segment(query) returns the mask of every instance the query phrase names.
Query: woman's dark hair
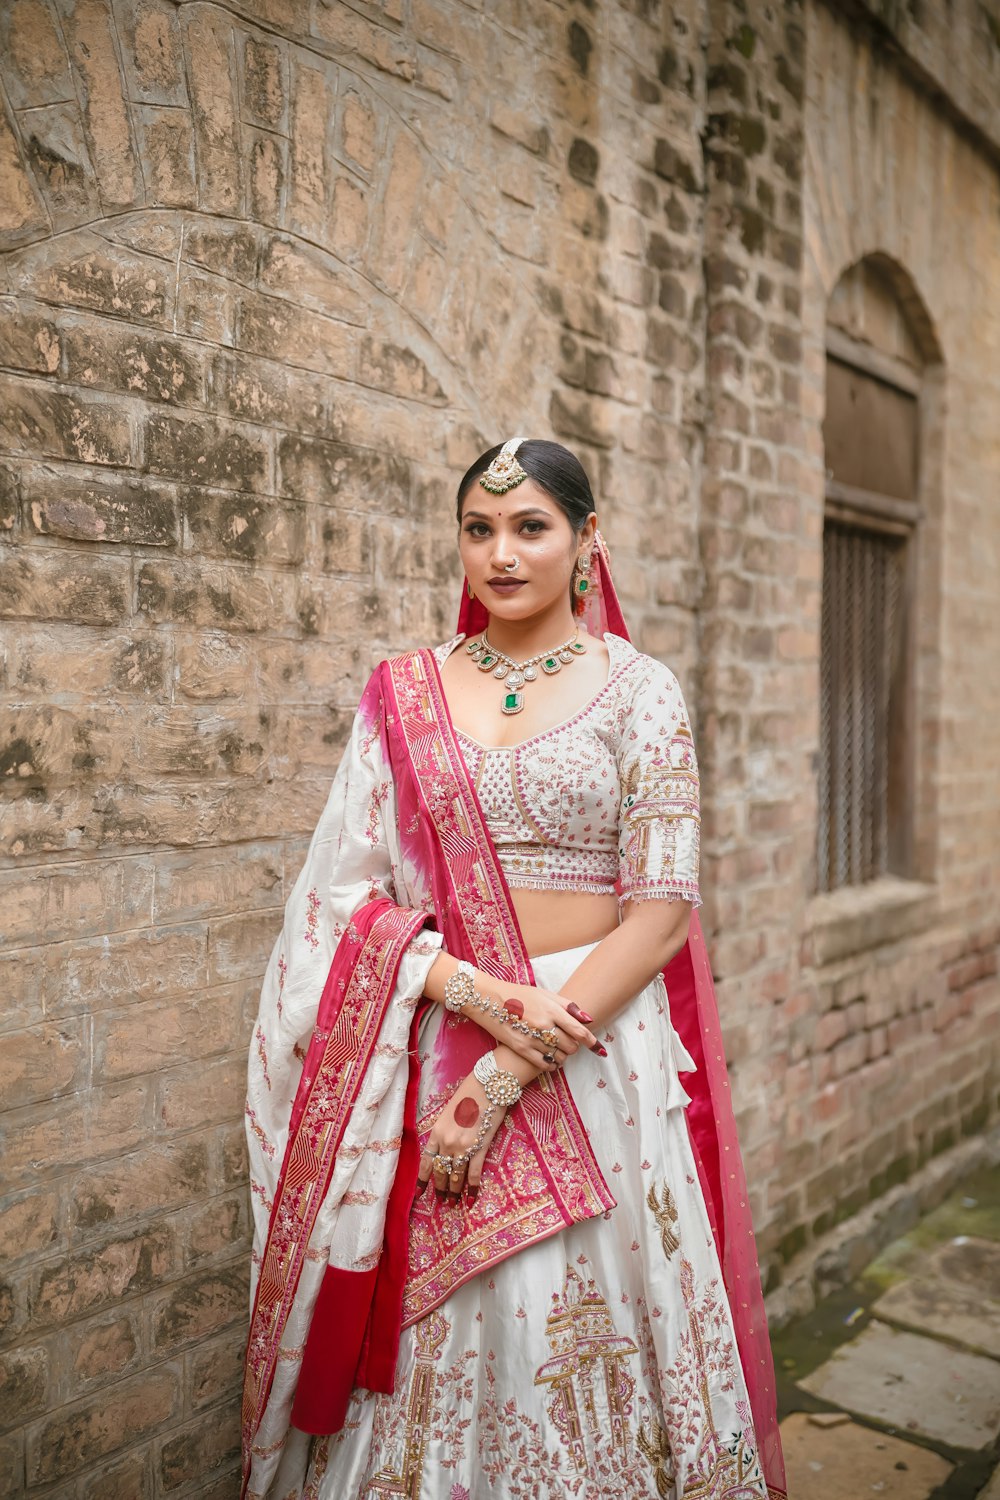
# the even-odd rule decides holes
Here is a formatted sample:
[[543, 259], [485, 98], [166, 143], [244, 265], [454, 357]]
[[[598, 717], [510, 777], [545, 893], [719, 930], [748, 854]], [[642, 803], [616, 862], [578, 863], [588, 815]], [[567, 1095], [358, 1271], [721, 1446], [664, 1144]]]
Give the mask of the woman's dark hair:
[[[581, 531], [589, 515], [596, 509], [589, 479], [579, 459], [560, 443], [544, 440], [526, 440], [517, 448], [516, 459], [529, 477], [559, 505], [575, 531]], [[504, 445], [498, 444], [484, 453], [471, 465], [460, 482], [457, 498], [457, 516], [461, 525], [463, 502], [471, 485], [489, 466]]]

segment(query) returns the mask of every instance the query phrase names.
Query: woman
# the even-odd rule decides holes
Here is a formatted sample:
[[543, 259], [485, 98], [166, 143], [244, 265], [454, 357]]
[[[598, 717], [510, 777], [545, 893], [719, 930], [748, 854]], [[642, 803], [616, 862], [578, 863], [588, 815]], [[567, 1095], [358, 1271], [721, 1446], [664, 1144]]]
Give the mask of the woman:
[[584, 469], [560, 444], [514, 439], [476, 460], [458, 489], [459, 549], [467, 580], [459, 635], [446, 645], [384, 662], [372, 677], [269, 966], [251, 1057], [247, 1119], [256, 1228], [254, 1302], [244, 1400], [245, 1491], [252, 1496], [477, 1500], [484, 1496], [742, 1500], [784, 1494], [770, 1354], [709, 972], [698, 926], [698, 774], [684, 700], [671, 672], [628, 645]]

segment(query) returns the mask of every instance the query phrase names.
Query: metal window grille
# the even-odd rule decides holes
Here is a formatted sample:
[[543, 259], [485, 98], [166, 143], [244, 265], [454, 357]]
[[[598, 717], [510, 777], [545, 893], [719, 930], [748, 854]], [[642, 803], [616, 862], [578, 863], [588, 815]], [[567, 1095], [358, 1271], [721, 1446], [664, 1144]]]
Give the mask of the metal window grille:
[[819, 890], [827, 891], [868, 881], [888, 872], [892, 831], [890, 827], [890, 778], [895, 757], [893, 741], [894, 677], [901, 658], [902, 611], [900, 607], [906, 538], [828, 519], [825, 524], [822, 606], [820, 798], [817, 857]]

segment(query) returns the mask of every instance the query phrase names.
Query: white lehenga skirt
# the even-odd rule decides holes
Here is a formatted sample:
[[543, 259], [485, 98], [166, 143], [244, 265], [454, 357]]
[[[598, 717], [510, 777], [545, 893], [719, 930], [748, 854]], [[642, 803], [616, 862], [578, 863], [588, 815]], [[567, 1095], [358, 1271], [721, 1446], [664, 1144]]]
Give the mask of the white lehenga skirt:
[[[610, 1027], [607, 1059], [580, 1054], [569, 1063], [575, 1096], [618, 1206], [608, 1216], [587, 1221], [523, 1251], [467, 1284], [402, 1336], [394, 1395], [355, 1392], [345, 1428], [333, 1437], [313, 1439], [304, 1496], [312, 1500], [563, 1500], [752, 1500], [766, 1496], [728, 1304], [683, 1113], [688, 1100], [677, 1074], [693, 1066], [669, 1022], [665, 987], [657, 977]], [[532, 960], [538, 982], [557, 990], [589, 950], [581, 948]], [[438, 1026], [442, 1013], [436, 1007], [424, 1025]]]

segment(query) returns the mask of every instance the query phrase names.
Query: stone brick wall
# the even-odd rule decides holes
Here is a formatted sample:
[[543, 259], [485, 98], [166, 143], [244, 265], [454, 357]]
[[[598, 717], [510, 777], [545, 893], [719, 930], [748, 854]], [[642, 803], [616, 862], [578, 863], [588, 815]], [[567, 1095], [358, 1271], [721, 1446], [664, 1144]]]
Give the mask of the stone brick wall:
[[[457, 591], [452, 498], [457, 475], [483, 446], [518, 429], [562, 437], [589, 464], [637, 643], [675, 666], [695, 707], [705, 780], [707, 908], [766, 1273], [788, 1299], [806, 1297], [838, 1221], [988, 1120], [989, 1041], [997, 1025], [997, 807], [990, 777], [1000, 748], [1000, 683], [983, 616], [996, 587], [997, 325], [985, 292], [1000, 272], [996, 166], [988, 134], [963, 132], [866, 31], [817, 5], [746, 6], [735, 0], [465, 3], [461, 0], [184, 0], [9, 0], [0, 10], [0, 685], [0, 934], [4, 977], [0, 1048], [0, 1496], [232, 1496], [238, 1367], [244, 1328], [248, 1221], [241, 1119], [245, 1051], [262, 968], [368, 669], [388, 650], [449, 635]], [[940, 685], [923, 700], [932, 855], [919, 901], [832, 914], [811, 901], [822, 508], [822, 346], [826, 299], [846, 266], [875, 249], [906, 265], [937, 332], [947, 377], [937, 529], [942, 568], [923, 628]], [[867, 67], [881, 107], [859, 115], [847, 98]]]

